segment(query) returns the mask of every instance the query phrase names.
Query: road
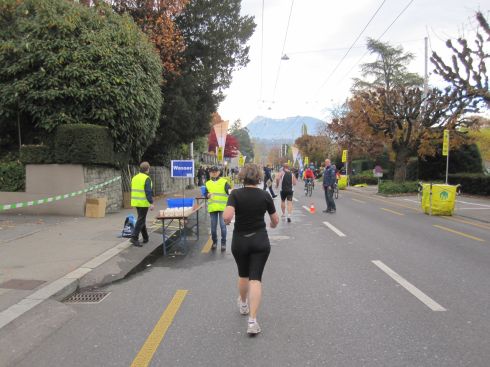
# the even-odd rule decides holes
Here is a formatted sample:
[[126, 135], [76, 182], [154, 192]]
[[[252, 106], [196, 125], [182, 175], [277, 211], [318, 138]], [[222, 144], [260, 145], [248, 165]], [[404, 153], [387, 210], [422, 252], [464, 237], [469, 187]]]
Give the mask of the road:
[[[64, 305], [75, 311], [74, 316], [21, 361], [18, 366], [129, 366], [133, 365], [172, 366], [475, 366], [487, 367], [490, 362], [490, 223], [461, 216], [449, 218], [433, 217], [422, 214], [412, 198], [386, 198], [369, 195], [357, 190], [341, 191], [336, 214], [321, 213], [324, 206], [323, 191], [316, 187], [312, 199], [297, 195], [292, 223], [281, 222], [278, 228], [269, 231], [273, 248], [264, 275], [264, 295], [259, 317], [263, 332], [253, 339], [246, 335], [246, 317], [239, 315], [236, 305], [236, 268], [229, 247], [226, 253], [207, 251], [205, 240], [195, 243], [187, 256], [160, 258], [144, 270], [123, 281], [105, 287], [111, 294], [99, 304]], [[307, 210], [312, 202], [317, 211], [313, 214]]]

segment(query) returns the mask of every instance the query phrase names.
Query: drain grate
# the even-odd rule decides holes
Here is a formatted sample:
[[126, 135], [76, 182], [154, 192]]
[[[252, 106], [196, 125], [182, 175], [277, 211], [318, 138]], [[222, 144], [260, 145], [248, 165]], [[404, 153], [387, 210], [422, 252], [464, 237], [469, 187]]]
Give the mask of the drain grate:
[[62, 302], [67, 303], [88, 304], [99, 303], [103, 301], [111, 292], [97, 291], [80, 291], [82, 292], [77, 292], [73, 294], [69, 297]]

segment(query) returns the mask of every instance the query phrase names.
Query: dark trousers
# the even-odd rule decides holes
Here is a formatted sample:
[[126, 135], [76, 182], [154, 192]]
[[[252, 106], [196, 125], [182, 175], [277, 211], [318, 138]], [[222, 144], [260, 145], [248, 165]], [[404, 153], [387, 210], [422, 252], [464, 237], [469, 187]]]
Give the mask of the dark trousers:
[[138, 217], [136, 223], [132, 236], [133, 240], [138, 240], [140, 231], [144, 240], [148, 239], [149, 237], [146, 226], [146, 218], [148, 211], [149, 207], [136, 207]]
[[327, 210], [336, 210], [336, 206], [335, 202], [333, 198], [333, 189], [330, 185], [330, 190], [328, 187], [324, 187], [325, 191], [325, 198], [327, 206]]
[[267, 190], [268, 187], [270, 193], [272, 197], [276, 196], [274, 192], [272, 186], [272, 182], [270, 186], [267, 186], [267, 180], [264, 180], [264, 185], [263, 190]]

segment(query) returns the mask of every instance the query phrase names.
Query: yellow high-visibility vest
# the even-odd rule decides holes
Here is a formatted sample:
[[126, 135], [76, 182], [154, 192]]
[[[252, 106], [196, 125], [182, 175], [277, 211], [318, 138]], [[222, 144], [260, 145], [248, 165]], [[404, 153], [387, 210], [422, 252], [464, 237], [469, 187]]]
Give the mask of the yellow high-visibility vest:
[[225, 178], [220, 178], [216, 181], [210, 180], [206, 182], [206, 188], [208, 192], [212, 194], [211, 198], [208, 201], [208, 212], [224, 211], [226, 207], [228, 196], [226, 193], [225, 188], [227, 181]]
[[[145, 183], [149, 176], [144, 173], [139, 173], [132, 178], [131, 185], [131, 207], [150, 207], [150, 204], [146, 197], [145, 190]], [[151, 178], [150, 180], [150, 185], [152, 186]]]

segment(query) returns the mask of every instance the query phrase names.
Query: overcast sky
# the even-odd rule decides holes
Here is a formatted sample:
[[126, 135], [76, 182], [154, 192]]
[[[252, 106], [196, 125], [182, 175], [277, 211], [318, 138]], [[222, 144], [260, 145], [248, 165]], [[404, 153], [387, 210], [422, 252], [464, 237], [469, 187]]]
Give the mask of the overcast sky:
[[[348, 97], [353, 77], [359, 76], [359, 64], [374, 60], [369, 54], [359, 61], [366, 52], [366, 37], [379, 38], [407, 5], [412, 3], [380, 40], [395, 45], [401, 45], [406, 50], [415, 54], [416, 58], [409, 67], [410, 71], [424, 74], [424, 37], [429, 36], [429, 52], [436, 51], [448, 61], [450, 56], [444, 43], [449, 38], [456, 38], [464, 33], [471, 41], [477, 22], [473, 15], [477, 9], [489, 16], [489, 1], [469, 0], [385, 0], [383, 5], [345, 59], [338, 65], [349, 48], [384, 0], [294, 0], [287, 36], [286, 32], [292, 0], [265, 0], [262, 27], [262, 0], [242, 0], [242, 13], [254, 16], [257, 27], [250, 41], [250, 62], [247, 67], [235, 72], [231, 87], [225, 91], [226, 99], [219, 107], [219, 112], [223, 119], [231, 122], [240, 118], [245, 126], [257, 115], [275, 118], [304, 115], [325, 119], [329, 108], [342, 102]], [[432, 74], [428, 83], [440, 84], [438, 77]], [[290, 60], [281, 61], [283, 47]], [[429, 60], [429, 72], [434, 69]]]

